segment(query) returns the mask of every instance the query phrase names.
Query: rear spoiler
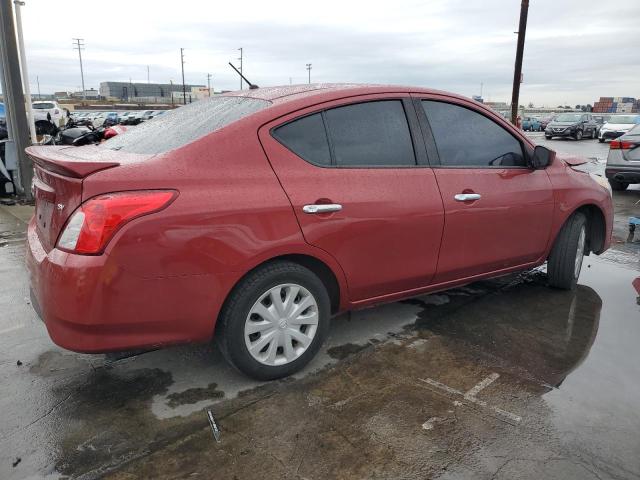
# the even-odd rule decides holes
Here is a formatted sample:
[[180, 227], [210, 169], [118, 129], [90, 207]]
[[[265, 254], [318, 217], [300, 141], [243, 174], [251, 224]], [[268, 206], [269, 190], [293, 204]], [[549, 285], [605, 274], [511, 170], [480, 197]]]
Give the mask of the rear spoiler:
[[71, 149], [78, 149], [83, 147], [66, 147], [44, 146], [32, 146], [25, 149], [28, 156], [40, 167], [51, 172], [74, 178], [84, 178], [95, 172], [118, 166], [119, 162], [100, 160], [93, 160], [80, 158], [65, 154], [63, 151]]

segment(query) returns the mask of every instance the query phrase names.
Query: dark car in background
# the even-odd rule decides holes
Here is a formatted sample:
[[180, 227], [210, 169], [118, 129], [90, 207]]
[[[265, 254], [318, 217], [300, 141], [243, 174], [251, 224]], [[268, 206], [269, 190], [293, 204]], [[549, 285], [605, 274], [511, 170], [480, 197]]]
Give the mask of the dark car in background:
[[626, 189], [631, 183], [640, 183], [640, 125], [636, 125], [630, 131], [616, 139], [611, 141], [605, 170], [605, 174], [613, 190], [621, 191]]
[[585, 137], [595, 139], [598, 135], [598, 125], [591, 114], [587, 113], [563, 113], [556, 116], [553, 121], [548, 124], [545, 130], [545, 135], [546, 139], [551, 139], [554, 137], [570, 137], [576, 140], [580, 140]]
[[552, 116], [547, 116], [542, 118], [540, 121], [540, 125], [542, 130], [545, 130], [550, 122], [552, 122], [555, 117], [555, 115], [550, 115]]

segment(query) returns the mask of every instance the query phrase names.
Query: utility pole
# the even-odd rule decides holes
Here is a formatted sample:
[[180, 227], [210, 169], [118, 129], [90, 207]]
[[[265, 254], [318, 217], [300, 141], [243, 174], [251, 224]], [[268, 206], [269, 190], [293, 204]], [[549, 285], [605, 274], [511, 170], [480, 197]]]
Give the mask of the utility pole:
[[519, 98], [520, 86], [522, 75], [522, 64], [526, 30], [529, 0], [522, 0], [521, 7], [518, 34], [516, 57], [515, 64], [512, 95], [511, 116], [512, 124], [517, 125], [517, 120], [519, 105]]
[[[30, 144], [28, 135], [29, 129], [25, 107], [25, 102], [19, 68], [19, 58], [14, 21], [13, 9], [11, 0], [0, 0], [0, 60], [2, 64], [2, 88], [4, 96], [4, 100], [7, 110], [7, 125], [12, 142], [6, 142], [5, 161], [10, 160], [10, 155], [14, 155], [17, 162], [17, 175], [16, 188], [28, 201], [32, 200], [31, 187], [33, 175], [33, 166], [31, 160], [26, 156], [24, 149]], [[10, 149], [10, 143], [16, 147]]]
[[74, 49], [78, 50], [80, 66], [82, 84], [82, 88], [83, 100], [86, 100], [85, 86], [84, 79], [82, 59], [81, 52], [84, 48], [84, 39], [78, 38], [74, 38], [72, 39], [75, 43]]
[[149, 85], [150, 82], [150, 69], [148, 65], [147, 66], [147, 81]]
[[171, 103], [173, 109], [174, 104], [173, 87], [173, 80], [170, 80], [170, 91]]
[[186, 105], [186, 90], [184, 72], [184, 48], [180, 48], [181, 53], [181, 57], [182, 77], [183, 97], [183, 104]]
[[237, 59], [240, 61], [240, 65], [239, 69], [240, 73], [240, 90], [244, 89], [243, 88], [243, 82], [242, 78], [243, 68], [243, 49], [241, 46], [238, 50], [240, 51], [240, 57]]
[[38, 96], [38, 100], [41, 100], [41, 96], [39, 80], [39, 76], [36, 77], [37, 81]]
[[307, 63], [306, 66], [306, 68], [308, 72], [308, 82], [310, 85], [311, 81], [311, 73], [312, 65], [311, 63]]
[[209, 94], [208, 96], [211, 97], [211, 88], [210, 81], [212, 77], [212, 76], [209, 72], [207, 75], [208, 95]]
[[22, 77], [23, 91], [25, 98], [27, 115], [29, 126], [29, 130], [32, 143], [37, 143], [37, 141], [30, 89], [28, 70], [22, 30], [21, 11], [21, 7], [25, 5], [24, 1], [14, 0], [15, 10], [15, 17], [16, 29], [20, 58], [21, 73]]

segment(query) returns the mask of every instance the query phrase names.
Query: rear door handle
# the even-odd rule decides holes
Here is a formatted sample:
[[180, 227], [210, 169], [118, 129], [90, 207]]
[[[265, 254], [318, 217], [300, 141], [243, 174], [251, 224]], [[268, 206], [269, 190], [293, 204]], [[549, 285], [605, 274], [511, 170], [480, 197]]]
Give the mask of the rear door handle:
[[481, 196], [480, 194], [472, 193], [469, 193], [465, 194], [456, 194], [454, 197], [455, 200], [461, 202], [478, 200], [482, 197]]
[[313, 204], [309, 205], [303, 205], [303, 212], [309, 214], [336, 212], [342, 210], [342, 205], [338, 204]]

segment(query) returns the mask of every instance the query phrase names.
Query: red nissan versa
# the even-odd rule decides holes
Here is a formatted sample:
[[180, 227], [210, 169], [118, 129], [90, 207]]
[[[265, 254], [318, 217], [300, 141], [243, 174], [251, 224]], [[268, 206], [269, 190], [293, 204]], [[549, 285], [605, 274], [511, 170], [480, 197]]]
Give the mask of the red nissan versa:
[[196, 102], [145, 123], [98, 146], [27, 148], [35, 164], [36, 211], [28, 230], [28, 258], [34, 303], [55, 343], [72, 351], [97, 352], [152, 348], [176, 343], [208, 341], [215, 335], [229, 361], [247, 375], [261, 379], [275, 379], [298, 371], [315, 355], [327, 335], [332, 314], [462, 285], [476, 280], [534, 267], [546, 262], [550, 286], [573, 289], [580, 273], [583, 254], [601, 253], [609, 247], [612, 225], [612, 199], [606, 180], [572, 169], [580, 160], [558, 158], [555, 153], [533, 143], [489, 108], [457, 95], [413, 87], [340, 85], [306, 85], [239, 91]]

